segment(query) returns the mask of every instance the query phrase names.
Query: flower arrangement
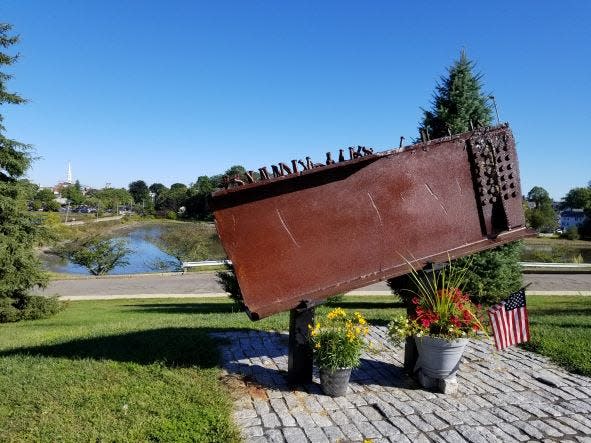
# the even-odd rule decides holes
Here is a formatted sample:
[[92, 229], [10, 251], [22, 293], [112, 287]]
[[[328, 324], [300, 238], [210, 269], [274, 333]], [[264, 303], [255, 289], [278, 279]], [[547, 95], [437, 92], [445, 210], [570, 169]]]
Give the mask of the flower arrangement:
[[319, 367], [332, 370], [343, 368], [353, 368], [359, 365], [362, 351], [367, 345], [366, 337], [369, 331], [367, 322], [360, 312], [355, 312], [351, 315], [341, 308], [337, 307], [308, 327], [310, 332], [310, 339], [313, 347], [315, 360]]
[[398, 345], [409, 336], [415, 336], [419, 337], [425, 335], [451, 340], [475, 335], [484, 328], [480, 319], [481, 315], [481, 307], [472, 303], [467, 294], [463, 293], [461, 289], [465, 280], [466, 268], [457, 268], [450, 263], [445, 267], [438, 271], [427, 273], [423, 272], [419, 273], [413, 268], [410, 275], [416, 289], [413, 293], [408, 315], [395, 318], [389, 325], [388, 331], [390, 339]]

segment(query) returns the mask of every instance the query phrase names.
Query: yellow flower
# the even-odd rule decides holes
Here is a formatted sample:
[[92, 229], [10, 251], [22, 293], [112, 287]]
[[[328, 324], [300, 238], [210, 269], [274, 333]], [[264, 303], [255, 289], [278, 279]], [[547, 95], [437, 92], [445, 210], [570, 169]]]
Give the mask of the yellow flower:
[[320, 343], [316, 343], [315, 347], [316, 349], [320, 349], [321, 347]]

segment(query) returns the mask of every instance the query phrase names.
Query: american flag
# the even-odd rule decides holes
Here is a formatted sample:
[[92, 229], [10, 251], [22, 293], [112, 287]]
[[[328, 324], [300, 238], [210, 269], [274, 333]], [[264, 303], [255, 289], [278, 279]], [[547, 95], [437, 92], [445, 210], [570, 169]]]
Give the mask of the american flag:
[[488, 315], [491, 323], [496, 349], [501, 350], [509, 346], [528, 341], [530, 337], [528, 317], [526, 306], [525, 288], [523, 288], [512, 294], [505, 300], [493, 306], [488, 309]]

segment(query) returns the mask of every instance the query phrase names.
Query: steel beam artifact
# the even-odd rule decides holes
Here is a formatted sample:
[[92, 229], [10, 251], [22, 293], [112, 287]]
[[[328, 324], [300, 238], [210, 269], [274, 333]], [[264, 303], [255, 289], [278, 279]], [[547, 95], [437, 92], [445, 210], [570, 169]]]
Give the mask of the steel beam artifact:
[[216, 226], [223, 245], [234, 267], [249, 316], [254, 320], [300, 306], [303, 301], [310, 307], [330, 296], [410, 272], [410, 263], [417, 268], [478, 252], [531, 235], [525, 224], [515, 142], [509, 126], [505, 124], [380, 152], [362, 146], [340, 149], [337, 162], [328, 153], [324, 163], [315, 163], [309, 158], [273, 165], [271, 173], [264, 167], [240, 177], [228, 178], [226, 189], [213, 193], [212, 202]]

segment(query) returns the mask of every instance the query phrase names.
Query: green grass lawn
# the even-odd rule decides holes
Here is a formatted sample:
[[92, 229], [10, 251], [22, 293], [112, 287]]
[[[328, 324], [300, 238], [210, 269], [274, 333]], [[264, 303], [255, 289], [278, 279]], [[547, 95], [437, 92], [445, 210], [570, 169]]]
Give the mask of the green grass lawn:
[[528, 311], [530, 322], [531, 341], [525, 345], [525, 348], [547, 356], [557, 363], [569, 370], [584, 375], [591, 376], [591, 297], [573, 296], [558, 296], [554, 297], [528, 296]]
[[[233, 312], [233, 305], [225, 299], [199, 299], [127, 300], [71, 302], [65, 311], [47, 320], [0, 325], [0, 441], [175, 441], [222, 442], [239, 440], [238, 433], [231, 421], [231, 402], [229, 393], [219, 380], [218, 356], [215, 343], [208, 336], [208, 331], [232, 328], [253, 328], [271, 330], [287, 330], [288, 314], [282, 314], [254, 323], [243, 313]], [[395, 304], [382, 297], [378, 299], [350, 299], [345, 304], [368, 313], [377, 321], [386, 322]]]
[[[226, 299], [163, 299], [157, 300], [72, 301], [65, 311], [47, 320], [0, 325], [0, 441], [177, 441], [222, 442], [239, 440], [238, 433], [231, 420], [231, 399], [226, 387], [221, 383], [216, 344], [207, 334], [214, 330], [251, 328], [269, 330], [287, 330], [289, 316], [285, 313], [253, 323], [243, 313], [233, 312], [233, 305]], [[591, 375], [591, 297], [535, 297], [528, 298], [533, 340], [528, 346], [581, 373]], [[348, 297], [338, 304], [352, 310], [359, 310], [374, 324], [386, 324], [393, 315], [404, 312], [400, 304], [387, 297]]]

